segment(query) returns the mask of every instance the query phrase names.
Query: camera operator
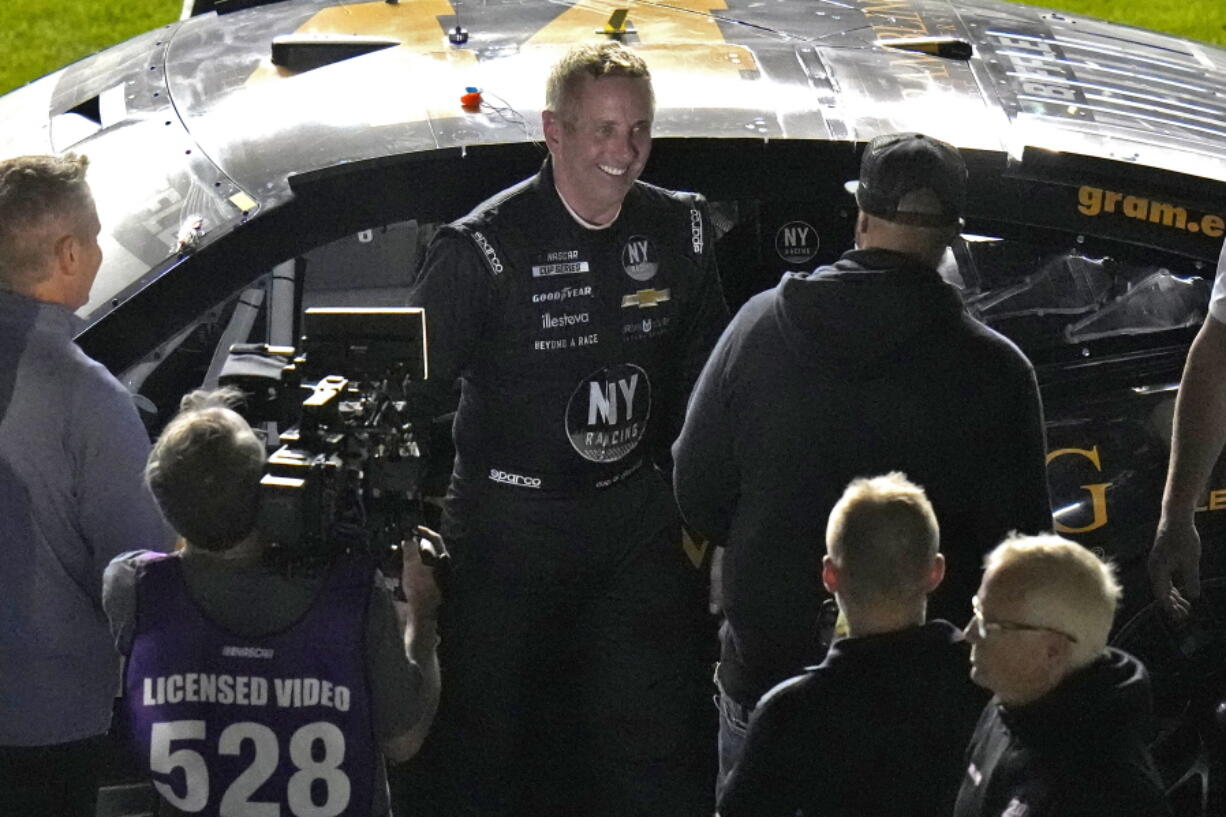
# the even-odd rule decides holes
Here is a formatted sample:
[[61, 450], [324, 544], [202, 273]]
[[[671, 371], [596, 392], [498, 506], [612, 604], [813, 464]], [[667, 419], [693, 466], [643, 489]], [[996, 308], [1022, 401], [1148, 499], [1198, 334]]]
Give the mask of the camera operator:
[[127, 656], [122, 710], [128, 738], [147, 761], [157, 792], [174, 810], [241, 813], [282, 805], [291, 814], [383, 815], [389, 812], [386, 778], [380, 756], [397, 763], [415, 754], [432, 719], [438, 696], [436, 616], [441, 594], [415, 548], [406, 548], [402, 577], [407, 602], [407, 624], [402, 630], [389, 594], [376, 579], [371, 561], [338, 555], [325, 569], [273, 569], [256, 526], [265, 449], [245, 421], [227, 406], [237, 392], [193, 393], [183, 399], [180, 414], [167, 426], [149, 458], [145, 476], [167, 519], [185, 540], [181, 551], [171, 556], [136, 551], [115, 558], [104, 576], [104, 603], [120, 653]]

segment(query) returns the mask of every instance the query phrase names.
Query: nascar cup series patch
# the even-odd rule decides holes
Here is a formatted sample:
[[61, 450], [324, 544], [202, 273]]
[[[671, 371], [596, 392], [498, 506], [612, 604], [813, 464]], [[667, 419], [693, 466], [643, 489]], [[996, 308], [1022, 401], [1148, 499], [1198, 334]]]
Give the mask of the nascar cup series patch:
[[620, 363], [597, 370], [580, 382], [569, 399], [565, 419], [567, 435], [574, 449], [586, 460], [602, 463], [616, 462], [631, 452], [646, 432], [651, 406], [651, 388], [646, 371], [632, 364]]
[[639, 235], [634, 235], [629, 238], [623, 247], [621, 255], [621, 260], [625, 273], [631, 278], [640, 282], [649, 280], [656, 275], [659, 264], [659, 258], [656, 249], [649, 238]]

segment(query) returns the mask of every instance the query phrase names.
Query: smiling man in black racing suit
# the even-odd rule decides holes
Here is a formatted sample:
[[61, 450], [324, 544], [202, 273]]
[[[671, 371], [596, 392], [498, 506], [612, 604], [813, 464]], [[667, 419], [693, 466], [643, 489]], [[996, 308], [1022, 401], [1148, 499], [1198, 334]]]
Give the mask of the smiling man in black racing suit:
[[[702, 616], [695, 568], [687, 563], [669, 484], [654, 468], [681, 425], [687, 394], [728, 317], [716, 270], [706, 203], [698, 195], [668, 191], [637, 181], [649, 153], [654, 102], [647, 68], [639, 57], [613, 43], [576, 48], [553, 69], [542, 121], [550, 156], [539, 173], [489, 200], [439, 234], [426, 253], [409, 302], [427, 309], [430, 378], [436, 392], [461, 379], [461, 397], [454, 427], [457, 456], [443, 523], [456, 566], [442, 617], [443, 696], [440, 713], [409, 789], [415, 814], [548, 814], [675, 815], [711, 813], [703, 782], [691, 773], [697, 743], [690, 729], [701, 688], [692, 623]], [[559, 779], [569, 779], [573, 792], [558, 790]]]

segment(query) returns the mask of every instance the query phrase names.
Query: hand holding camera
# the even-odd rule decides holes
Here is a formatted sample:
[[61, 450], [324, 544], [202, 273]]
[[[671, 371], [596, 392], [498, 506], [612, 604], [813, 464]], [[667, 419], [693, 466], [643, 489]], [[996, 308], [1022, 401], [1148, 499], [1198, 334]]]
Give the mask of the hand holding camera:
[[437, 618], [442, 599], [441, 585], [445, 584], [450, 567], [450, 557], [440, 534], [424, 526], [417, 526], [412, 540], [402, 550], [401, 589], [415, 619]]

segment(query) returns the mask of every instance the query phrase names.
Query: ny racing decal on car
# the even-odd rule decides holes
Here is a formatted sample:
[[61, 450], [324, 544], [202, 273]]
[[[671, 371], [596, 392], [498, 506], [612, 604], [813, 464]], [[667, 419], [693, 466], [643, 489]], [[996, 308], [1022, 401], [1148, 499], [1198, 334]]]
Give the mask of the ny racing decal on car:
[[820, 240], [817, 230], [811, 225], [803, 221], [790, 221], [780, 227], [776, 234], [775, 241], [775, 250], [779, 257], [786, 263], [794, 265], [804, 264], [812, 259], [817, 253], [820, 247]]
[[646, 431], [651, 408], [651, 386], [646, 372], [635, 364], [620, 363], [597, 370], [580, 382], [569, 399], [565, 419], [565, 430], [573, 448], [586, 460], [602, 463], [614, 462], [623, 458], [635, 448]]

